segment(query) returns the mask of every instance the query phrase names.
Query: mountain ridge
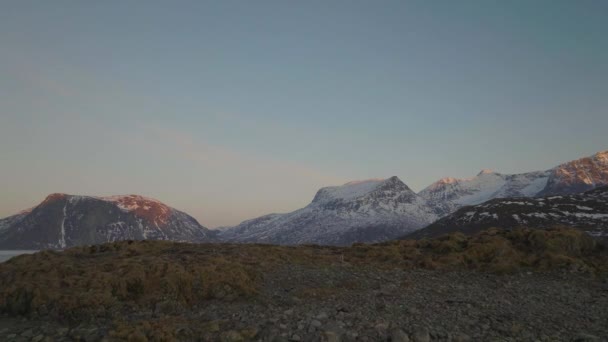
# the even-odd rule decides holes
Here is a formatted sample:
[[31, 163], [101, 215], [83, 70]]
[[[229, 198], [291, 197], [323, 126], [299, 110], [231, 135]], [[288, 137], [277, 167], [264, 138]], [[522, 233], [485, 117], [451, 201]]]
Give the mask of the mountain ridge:
[[429, 185], [418, 193], [422, 197], [433, 207], [439, 216], [444, 216], [455, 211], [463, 206], [479, 204], [494, 198], [523, 197], [532, 197], [553, 194], [565, 194], [582, 192], [599, 186], [608, 185], [608, 149], [592, 155], [563, 163], [544, 171], [536, 171], [514, 174], [503, 174], [487, 169], [483, 169], [474, 177], [461, 179], [450, 177], [443, 178]]
[[0, 248], [9, 249], [60, 249], [78, 245], [99, 243], [122, 240], [143, 240], [148, 239], [202, 242], [213, 240], [216, 233], [200, 225], [197, 220], [183, 212], [168, 206], [157, 200], [137, 195], [125, 195], [106, 197], [71, 195], [60, 193], [54, 193], [47, 196], [40, 204], [33, 208], [0, 220]]
[[462, 207], [455, 212], [440, 219], [428, 226], [403, 237], [409, 239], [432, 238], [454, 232], [473, 234], [488, 228], [514, 229], [520, 227], [531, 227], [543, 229], [561, 226], [567, 226], [582, 230], [591, 236], [602, 237], [608, 237], [608, 186], [603, 186], [579, 194], [551, 195], [542, 197], [496, 198], [478, 205]]
[[[0, 220], [0, 247], [16, 243], [17, 236], [16, 229], [36, 242], [32, 245], [22, 241], [17, 244], [23, 248], [62, 248], [74, 243], [84, 244], [111, 241], [115, 239], [174, 239], [186, 241], [204, 241], [222, 238], [230, 242], [256, 242], [286, 244], [312, 243], [341, 245], [357, 242], [378, 242], [391, 239], [424, 227], [467, 206], [476, 205], [498, 198], [532, 198], [544, 195], [576, 193], [608, 184], [608, 150], [561, 164], [548, 170], [513, 174], [505, 174], [483, 168], [472, 178], [444, 177], [416, 193], [396, 176], [384, 179], [376, 178], [348, 182], [342, 185], [324, 187], [318, 190], [309, 205], [287, 213], [273, 213], [243, 221], [236, 226], [210, 230], [202, 226], [193, 218], [154, 199], [138, 195], [124, 195], [103, 197], [70, 195], [62, 193], [49, 194], [39, 205]], [[54, 207], [54, 212], [46, 215], [39, 224], [32, 216], [39, 215], [39, 207]], [[74, 218], [70, 210], [80, 202], [84, 203], [79, 210], [93, 214], [82, 221], [83, 214]], [[37, 227], [38, 236], [30, 232], [33, 226], [44, 223], [51, 228]], [[81, 234], [73, 230], [78, 226], [83, 226]]]
[[255, 242], [289, 244], [309, 243], [342, 245], [357, 242], [383, 241], [394, 237], [401, 232], [416, 229], [437, 218], [430, 208], [404, 183], [398, 177], [394, 176], [383, 180], [377, 179], [349, 182], [340, 186], [326, 187], [319, 189], [310, 204], [303, 208], [284, 214], [271, 214], [244, 221], [240, 225], [220, 231], [220, 237], [232, 242]]

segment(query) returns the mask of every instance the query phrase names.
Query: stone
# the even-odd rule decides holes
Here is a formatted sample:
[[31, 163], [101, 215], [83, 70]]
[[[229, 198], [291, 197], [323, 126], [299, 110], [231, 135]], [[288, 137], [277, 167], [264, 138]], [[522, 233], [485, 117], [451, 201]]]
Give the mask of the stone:
[[323, 312], [320, 313], [315, 317], [319, 320], [323, 320], [328, 319], [328, 317], [327, 313]]
[[33, 336], [34, 334], [33, 330], [31, 329], [29, 329], [25, 331], [20, 334], [21, 337], [29, 338]]
[[412, 338], [413, 342], [430, 342], [430, 334], [428, 329], [424, 328], [417, 328], [412, 335]]
[[457, 342], [467, 342], [472, 340], [471, 337], [465, 334], [461, 333], [454, 333], [452, 336], [452, 341]]
[[386, 340], [388, 337], [388, 331], [389, 325], [386, 323], [382, 322], [375, 324], [374, 328], [376, 331], [379, 339], [382, 340]]
[[312, 320], [311, 322], [311, 326], [315, 327], [316, 328], [320, 328], [322, 325], [322, 323], [318, 320]]
[[391, 340], [393, 342], [408, 342], [410, 341], [409, 337], [403, 330], [399, 329], [393, 329], [390, 334]]
[[155, 314], [159, 315], [160, 314], [168, 315], [173, 313], [178, 312], [182, 309], [181, 305], [177, 302], [172, 300], [166, 300], [164, 301], [158, 302], [155, 304], [155, 308], [154, 310]]
[[257, 336], [259, 332], [258, 328], [254, 327], [247, 327], [249, 328], [242, 329], [240, 332], [240, 333], [244, 338], [249, 340], [253, 339]]
[[596, 336], [590, 334], [584, 333], [579, 333], [571, 340], [574, 342], [599, 342], [600, 340], [600, 338]]
[[301, 337], [299, 335], [295, 334], [293, 334], [290, 339], [290, 341], [301, 341]]
[[211, 321], [202, 324], [202, 330], [206, 332], [216, 332], [220, 331], [220, 326], [219, 321]]
[[244, 341], [244, 340], [243, 336], [236, 331], [232, 330], [228, 331], [227, 331], [220, 334], [220, 341], [225, 342], [237, 342]]
[[41, 334], [36, 336], [31, 339], [32, 342], [40, 342], [44, 339], [44, 335]]
[[356, 331], [350, 331], [346, 333], [346, 336], [350, 338], [351, 339], [357, 339], [359, 335]]
[[377, 331], [386, 331], [389, 327], [389, 325], [388, 324], [384, 322], [379, 322], [381, 323], [377, 323], [374, 327]]
[[406, 309], [407, 314], [410, 315], [415, 316], [419, 314], [420, 312], [419, 310], [413, 307], [410, 307]]
[[331, 331], [325, 331], [324, 333], [325, 341], [330, 342], [339, 342], [341, 341], [341, 337], [340, 336], [337, 332]]

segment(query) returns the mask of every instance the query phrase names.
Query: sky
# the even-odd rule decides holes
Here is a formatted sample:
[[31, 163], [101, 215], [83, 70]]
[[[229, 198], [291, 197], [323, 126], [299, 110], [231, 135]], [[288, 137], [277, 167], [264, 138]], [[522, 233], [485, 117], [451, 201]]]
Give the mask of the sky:
[[271, 212], [287, 212], [307, 205], [320, 187], [361, 179], [397, 176], [417, 192], [442, 177], [472, 177], [483, 167], [506, 173], [540, 170], [608, 148], [608, 2], [600, 0], [474, 1], [360, 1], [356, 0], [258, 1], [50, 1], [8, 0], [0, 4], [0, 218], [34, 206], [52, 192], [88, 195], [138, 194], [156, 198], [197, 218], [206, 227], [226, 226]]

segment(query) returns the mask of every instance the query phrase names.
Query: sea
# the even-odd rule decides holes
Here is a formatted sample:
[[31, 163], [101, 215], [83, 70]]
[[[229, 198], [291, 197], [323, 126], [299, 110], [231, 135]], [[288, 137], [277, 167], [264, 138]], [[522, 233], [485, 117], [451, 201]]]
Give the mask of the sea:
[[36, 250], [0, 250], [0, 263], [1, 263], [15, 256], [25, 254], [31, 254], [37, 252]]

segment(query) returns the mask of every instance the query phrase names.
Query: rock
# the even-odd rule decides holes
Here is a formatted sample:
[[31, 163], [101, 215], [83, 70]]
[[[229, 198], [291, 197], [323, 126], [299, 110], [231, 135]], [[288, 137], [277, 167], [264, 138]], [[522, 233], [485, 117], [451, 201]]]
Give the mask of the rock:
[[381, 323], [377, 323], [374, 327], [377, 331], [385, 331], [387, 330], [389, 326], [388, 324], [384, 322], [379, 322]]
[[339, 342], [341, 341], [341, 337], [340, 336], [337, 332], [333, 331], [324, 331], [324, 333], [325, 341], [330, 342]]
[[289, 316], [293, 314], [293, 309], [289, 309], [289, 310], [284, 311], [284, 315]]
[[40, 335], [42, 334], [36, 336], [31, 339], [32, 342], [40, 342], [44, 339], [44, 335]]
[[452, 337], [452, 341], [457, 342], [466, 342], [471, 341], [471, 337], [465, 334], [461, 333], [454, 333]]
[[290, 341], [301, 341], [301, 337], [299, 335], [295, 334], [294, 334], [290, 337]]
[[165, 301], [157, 302], [155, 306], [155, 310], [153, 311], [157, 314], [161, 314], [168, 315], [178, 312], [182, 311], [183, 309], [182, 305], [179, 302], [171, 300], [167, 300]]
[[319, 320], [323, 320], [328, 319], [328, 317], [327, 313], [323, 312], [320, 313], [315, 317]]
[[320, 328], [322, 325], [322, 323], [318, 320], [312, 320], [311, 322], [311, 326], [315, 327], [316, 328]]
[[388, 337], [388, 331], [389, 325], [386, 323], [382, 322], [375, 324], [374, 328], [376, 331], [380, 340], [386, 340]]
[[13, 339], [17, 337], [17, 335], [15, 334], [9, 334], [5, 337], [7, 337], [7, 339]]
[[420, 314], [420, 311], [414, 307], [410, 307], [406, 309], [407, 314], [412, 316], [416, 316]]
[[391, 340], [393, 342], [408, 342], [410, 341], [409, 337], [403, 330], [399, 329], [393, 329], [390, 334]]
[[241, 336], [245, 337], [244, 338], [249, 340], [253, 339], [258, 335], [259, 331], [256, 327], [247, 327], [249, 328], [242, 329], [240, 332]]
[[243, 336], [236, 331], [232, 330], [228, 331], [227, 331], [220, 334], [220, 341], [225, 342], [237, 342], [244, 341], [244, 340]]
[[217, 321], [213, 321], [207, 322], [202, 324], [201, 329], [206, 332], [216, 332], [220, 331], [220, 326], [219, 321], [215, 320]]
[[29, 330], [26, 330], [20, 334], [21, 337], [28, 338], [32, 337], [34, 334], [34, 333], [32, 329], [27, 329]]
[[430, 334], [428, 329], [424, 328], [417, 328], [412, 335], [412, 340], [415, 342], [430, 342]]
[[346, 334], [347, 337], [353, 340], [356, 340], [358, 338], [359, 334], [355, 331], [348, 331]]
[[56, 334], [60, 336], [64, 336], [68, 334], [69, 330], [70, 329], [63, 327], [61, 327], [56, 329]]
[[600, 341], [600, 338], [596, 336], [589, 334], [585, 333], [581, 333], [577, 335], [572, 339], [572, 342], [595, 342]]

